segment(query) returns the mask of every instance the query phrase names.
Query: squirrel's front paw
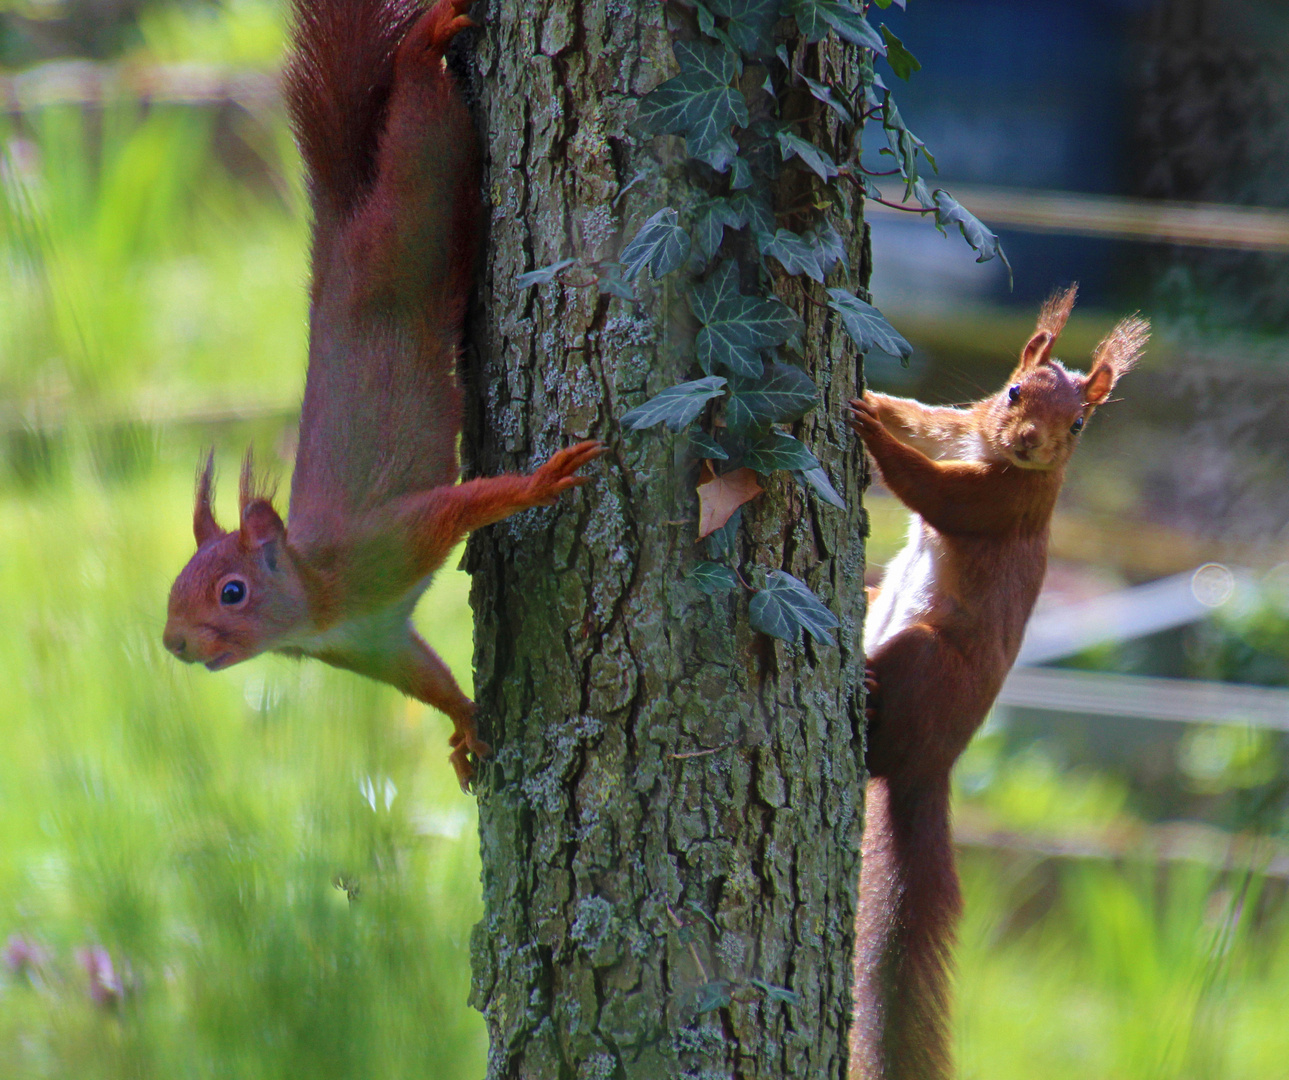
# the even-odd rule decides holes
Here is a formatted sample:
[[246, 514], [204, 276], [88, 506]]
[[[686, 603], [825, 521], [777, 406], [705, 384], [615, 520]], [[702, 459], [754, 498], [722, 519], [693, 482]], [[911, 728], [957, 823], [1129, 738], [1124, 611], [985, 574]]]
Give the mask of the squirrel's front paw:
[[492, 754], [491, 746], [479, 739], [473, 721], [466, 727], [459, 726], [449, 738], [449, 743], [454, 749], [449, 759], [462, 789], [466, 794], [470, 794], [470, 785], [474, 775], [474, 768], [469, 756], [473, 754], [476, 759], [484, 759]]
[[608, 448], [598, 440], [589, 440], [558, 451], [531, 475], [531, 505], [552, 505], [563, 491], [589, 482], [590, 477], [574, 475], [579, 468], [605, 453]]
[[876, 720], [879, 703], [878, 696], [881, 689], [876, 674], [871, 667], [866, 667], [864, 677], [865, 699], [865, 713], [868, 724], [872, 725]]

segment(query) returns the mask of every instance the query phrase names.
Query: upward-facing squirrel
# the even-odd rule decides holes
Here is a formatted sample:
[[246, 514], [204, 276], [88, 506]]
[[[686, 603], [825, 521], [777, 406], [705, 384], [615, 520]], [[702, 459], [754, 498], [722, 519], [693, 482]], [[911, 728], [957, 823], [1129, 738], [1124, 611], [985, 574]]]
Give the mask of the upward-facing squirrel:
[[953, 930], [962, 902], [951, 848], [949, 801], [951, 767], [985, 717], [1012, 666], [1045, 574], [1050, 523], [1064, 471], [1086, 422], [1144, 350], [1150, 326], [1138, 317], [1121, 321], [1096, 349], [1088, 376], [1066, 370], [1051, 354], [1075, 300], [1075, 286], [1050, 298], [1005, 388], [966, 409], [940, 408], [871, 392], [851, 403], [851, 424], [862, 438], [887, 487], [913, 512], [907, 545], [888, 566], [866, 622], [868, 707], [866, 820], [863, 838], [850, 1070], [851, 1080], [941, 1080], [950, 1074], [947, 979]]
[[473, 703], [410, 624], [411, 613], [434, 572], [465, 534], [524, 509], [551, 504], [562, 491], [587, 481], [574, 472], [604, 450], [591, 440], [556, 453], [532, 475], [510, 474], [456, 484], [463, 398], [457, 372], [463, 319], [472, 284], [480, 231], [479, 153], [473, 124], [443, 60], [454, 34], [471, 24], [465, 13], [472, 0], [440, 0], [424, 12], [408, 0], [294, 0], [294, 36], [285, 79], [286, 98], [307, 171], [313, 218], [309, 359], [287, 524], [255, 484], [248, 455], [241, 479], [239, 529], [222, 531], [212, 513], [213, 454], [199, 475], [193, 524], [198, 550], [173, 584], [163, 643], [178, 658], [218, 670], [267, 650], [314, 658], [393, 685], [448, 714], [454, 722], [451, 761], [464, 788], [472, 777], [471, 757], [490, 753], [476, 733]]

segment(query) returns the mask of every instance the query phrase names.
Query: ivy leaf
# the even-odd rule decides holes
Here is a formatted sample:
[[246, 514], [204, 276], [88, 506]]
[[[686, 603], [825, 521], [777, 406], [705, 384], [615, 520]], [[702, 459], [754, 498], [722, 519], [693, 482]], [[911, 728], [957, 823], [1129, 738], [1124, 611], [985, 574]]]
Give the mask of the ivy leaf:
[[910, 79], [912, 73], [921, 70], [921, 64], [886, 25], [882, 24], [880, 28], [881, 34], [887, 47], [886, 58], [895, 74], [906, 81]]
[[718, 563], [704, 561], [695, 565], [689, 575], [701, 591], [711, 596], [718, 592], [732, 590], [738, 587], [738, 579], [731, 569]]
[[825, 274], [831, 272], [839, 262], [849, 270], [849, 260], [843, 239], [830, 222], [823, 220], [802, 235], [818, 252], [821, 266]]
[[740, 215], [728, 200], [718, 199], [707, 204], [701, 211], [696, 219], [693, 240], [695, 248], [707, 258], [713, 256], [720, 247], [725, 227], [736, 229], [742, 228], [746, 223], [746, 214]]
[[762, 379], [754, 383], [740, 383], [733, 388], [726, 405], [727, 424], [735, 432], [745, 432], [774, 423], [784, 423], [800, 419], [817, 404], [817, 390], [813, 381], [802, 369], [786, 364], [769, 364]]
[[880, 55], [885, 55], [886, 47], [880, 35], [875, 32], [861, 13], [844, 0], [788, 0], [782, 10], [793, 17], [807, 42], [812, 44], [822, 39], [830, 26], [845, 41], [872, 50]]
[[741, 57], [739, 48], [727, 33], [716, 26], [712, 10], [707, 6], [695, 0], [695, 5], [700, 30], [703, 34], [721, 41], [740, 63], [741, 69]]
[[748, 192], [740, 192], [729, 199], [730, 205], [740, 217], [740, 227], [750, 226], [755, 233], [773, 233], [777, 227], [772, 207], [764, 197]]
[[697, 430], [689, 432], [689, 452], [694, 458], [710, 460], [728, 460], [730, 455], [717, 441], [705, 432]]
[[697, 359], [708, 374], [722, 366], [736, 374], [756, 378], [762, 371], [761, 350], [782, 344], [799, 331], [802, 324], [799, 316], [779, 300], [740, 295], [737, 266], [731, 261], [725, 261], [705, 282], [692, 288], [689, 297], [691, 307], [702, 326], [696, 338]]
[[898, 357], [905, 364], [912, 353], [912, 345], [893, 328], [879, 310], [844, 289], [831, 287], [828, 291], [830, 297], [829, 306], [841, 316], [844, 327], [860, 352], [866, 353], [875, 348], [890, 355]]
[[572, 258], [568, 258], [538, 269], [519, 275], [516, 280], [516, 287], [522, 290], [552, 281], [558, 273], [577, 261]]
[[636, 235], [621, 252], [620, 257], [627, 280], [633, 279], [648, 265], [655, 280], [678, 268], [689, 254], [691, 238], [678, 224], [678, 212], [668, 207], [659, 211], [647, 220]]
[[797, 439], [781, 431], [773, 431], [756, 443], [744, 459], [745, 466], [763, 474], [767, 474], [777, 470], [807, 470], [820, 468], [819, 463], [812, 453]]
[[624, 268], [619, 262], [606, 262], [598, 264], [596, 268], [598, 289], [602, 293], [633, 301], [636, 299], [632, 286], [625, 279], [623, 275]]
[[977, 262], [984, 262], [998, 256], [1007, 268], [1010, 286], [1012, 275], [1011, 268], [997, 236], [978, 219], [942, 189], [936, 189], [932, 194], [936, 211], [937, 226], [956, 224], [971, 248], [978, 253]]
[[763, 243], [758, 245], [762, 254], [776, 258], [790, 275], [795, 275], [804, 273], [817, 282], [824, 283], [824, 272], [820, 251], [797, 234], [785, 229], [779, 229]]
[[796, 474], [801, 481], [814, 489], [817, 494], [822, 500], [839, 509], [846, 510], [845, 501], [832, 485], [825, 470], [821, 466], [813, 469], [800, 470]]
[[631, 410], [622, 417], [622, 424], [632, 430], [642, 430], [664, 422], [673, 433], [682, 430], [700, 413], [708, 401], [723, 394], [727, 383], [725, 377], [709, 376], [705, 378], [669, 387], [651, 399]]
[[731, 176], [730, 185], [732, 190], [737, 191], [752, 187], [753, 179], [749, 163], [741, 156], [735, 158], [731, 164]]
[[773, 1003], [780, 1002], [795, 1006], [800, 1004], [801, 999], [799, 994], [786, 988], [777, 986], [761, 980], [753, 978], [748, 981], [764, 993], [768, 1001]]
[[918, 178], [916, 157], [919, 150], [926, 157], [932, 168], [936, 169], [934, 157], [927, 151], [924, 143], [907, 128], [888, 90], [884, 92], [882, 109], [883, 125], [890, 147], [880, 152], [894, 157], [906, 182], [906, 200]]
[[732, 1002], [728, 983], [719, 980], [705, 984], [698, 989], [695, 1011], [700, 1014], [728, 1006]]
[[737, 47], [750, 57], [759, 57], [767, 55], [774, 50], [773, 31], [779, 15], [779, 0], [709, 0], [709, 6], [714, 13], [728, 18], [726, 31]]
[[723, 526], [710, 534], [705, 541], [705, 547], [709, 558], [714, 559], [729, 557], [735, 553], [735, 541], [742, 517], [742, 508], [740, 507], [729, 518]]
[[715, 139], [710, 147], [701, 153], [695, 152], [690, 155], [696, 159], [708, 164], [712, 169], [721, 174], [727, 173], [738, 159], [738, 144], [730, 133], [727, 131], [722, 133]]
[[852, 114], [845, 104], [834, 96], [834, 88], [802, 74], [802, 77], [815, 98], [833, 109], [844, 123], [849, 123], [852, 119]]
[[722, 527], [739, 507], [763, 492], [752, 469], [742, 468], [720, 475], [715, 474], [709, 463], [705, 462], [703, 468], [704, 479], [697, 485], [700, 513], [698, 536], [700, 540]]
[[677, 42], [674, 49], [683, 73], [658, 86], [640, 101], [638, 116], [645, 129], [654, 133], [685, 133], [689, 155], [697, 157], [708, 153], [733, 124], [744, 126], [749, 122], [746, 101], [740, 91], [728, 85], [738, 73], [739, 62], [723, 48], [702, 42]]
[[777, 136], [783, 160], [788, 161], [794, 156], [798, 157], [825, 182], [836, 176], [839, 172], [830, 154], [806, 140], [787, 132], [779, 132]]
[[803, 582], [782, 571], [774, 570], [766, 574], [766, 586], [753, 597], [749, 608], [750, 624], [754, 629], [788, 641], [795, 641], [800, 630], [805, 629], [818, 642], [829, 645], [836, 645], [829, 631], [840, 626], [839, 621]]

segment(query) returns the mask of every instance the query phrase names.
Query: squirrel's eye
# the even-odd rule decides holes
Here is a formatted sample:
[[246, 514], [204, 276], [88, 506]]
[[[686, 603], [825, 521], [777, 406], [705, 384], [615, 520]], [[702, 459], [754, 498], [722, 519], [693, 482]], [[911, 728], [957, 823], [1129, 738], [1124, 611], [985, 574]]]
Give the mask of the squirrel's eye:
[[1075, 421], [1070, 429], [1073, 434], [1078, 434], [1082, 429], [1084, 425], [1084, 417], [1080, 416]]
[[222, 605], [230, 606], [238, 604], [245, 598], [247, 591], [246, 583], [238, 579], [231, 579], [222, 586], [220, 593], [220, 601]]
[[1014, 404], [1020, 400], [1020, 389], [1019, 385], [1012, 385], [1008, 392], [1009, 401]]

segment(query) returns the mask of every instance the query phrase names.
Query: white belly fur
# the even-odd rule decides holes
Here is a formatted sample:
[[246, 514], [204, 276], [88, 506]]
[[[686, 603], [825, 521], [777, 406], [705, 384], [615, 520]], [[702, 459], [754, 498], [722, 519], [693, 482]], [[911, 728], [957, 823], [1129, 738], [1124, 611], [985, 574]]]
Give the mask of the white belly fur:
[[929, 535], [920, 516], [913, 514], [910, 519], [908, 540], [905, 546], [887, 566], [876, 598], [865, 621], [864, 646], [866, 654], [870, 655], [882, 644], [905, 628], [925, 619], [935, 607], [936, 587], [945, 553], [938, 537]]

